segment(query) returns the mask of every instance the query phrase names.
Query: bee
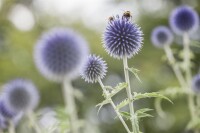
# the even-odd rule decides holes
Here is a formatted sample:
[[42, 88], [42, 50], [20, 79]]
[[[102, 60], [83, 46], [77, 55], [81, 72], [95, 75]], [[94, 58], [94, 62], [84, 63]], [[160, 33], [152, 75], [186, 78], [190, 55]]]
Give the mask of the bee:
[[109, 22], [110, 22], [114, 20], [114, 18], [115, 17], [111, 16], [108, 18]]
[[127, 18], [131, 18], [132, 16], [130, 11], [125, 11], [123, 14], [123, 16]]

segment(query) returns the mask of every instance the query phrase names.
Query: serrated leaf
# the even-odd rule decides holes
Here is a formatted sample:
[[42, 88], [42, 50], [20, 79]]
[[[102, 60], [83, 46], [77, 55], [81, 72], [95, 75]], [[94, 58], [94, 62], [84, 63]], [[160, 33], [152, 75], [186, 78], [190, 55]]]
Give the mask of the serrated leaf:
[[129, 112], [128, 112], [123, 111], [119, 113], [128, 120], [132, 117], [131, 116]]
[[123, 83], [119, 83], [110, 93], [107, 97], [107, 99], [113, 97], [114, 96], [119, 92], [128, 86], [128, 84], [124, 82]]
[[134, 93], [134, 96], [133, 101], [140, 100], [138, 99], [151, 98], [159, 98], [164, 99], [168, 101], [173, 104], [173, 103], [170, 99], [163, 95], [158, 92], [153, 92], [149, 93], [142, 93], [144, 94], [140, 93]]
[[167, 88], [165, 90], [161, 91], [160, 92], [160, 93], [168, 96], [172, 98], [176, 98], [179, 94], [180, 95], [188, 94], [188, 92], [187, 92], [183, 89], [179, 87], [171, 87]]
[[132, 67], [133, 68], [128, 68], [129, 71], [132, 72], [137, 79], [138, 81], [142, 83], [141, 79], [139, 78], [138, 73], [140, 70], [137, 69]]
[[131, 102], [131, 103], [137, 100], [143, 99], [146, 98], [159, 98], [164, 99], [170, 102], [171, 103], [173, 103], [170, 99], [163, 95], [158, 92], [145, 93], [141, 94], [143, 93], [138, 93], [134, 92], [134, 98], [130, 100], [128, 98], [124, 100], [119, 104], [117, 105], [117, 109], [120, 109], [127, 105]]
[[97, 108], [99, 106], [97, 113], [98, 115], [100, 111], [103, 106], [110, 103], [110, 99], [107, 99], [102, 102], [96, 105]]
[[154, 109], [144, 108], [143, 109], [137, 110], [135, 114], [136, 114], [139, 119], [141, 118], [148, 117], [154, 117], [146, 112], [148, 112], [153, 110]]
[[132, 102], [127, 98], [124, 100], [116, 106], [117, 109], [121, 109], [122, 108], [128, 104], [130, 103], [128, 102]]

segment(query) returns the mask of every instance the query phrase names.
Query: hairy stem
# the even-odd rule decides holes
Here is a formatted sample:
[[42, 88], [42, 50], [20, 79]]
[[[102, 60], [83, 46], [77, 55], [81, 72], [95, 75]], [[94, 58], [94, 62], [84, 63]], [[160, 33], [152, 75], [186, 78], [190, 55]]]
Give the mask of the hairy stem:
[[176, 63], [176, 61], [173, 54], [171, 49], [170, 46], [166, 45], [164, 48], [167, 58], [175, 74], [175, 75], [177, 78], [179, 82], [179, 83], [183, 89], [185, 89], [186, 83], [183, 75], [178, 65], [174, 64]]
[[27, 112], [27, 116], [29, 120], [31, 125], [35, 131], [37, 133], [42, 133], [41, 129], [37, 123], [35, 117], [34, 113], [32, 111], [28, 111], [30, 112]]
[[[128, 66], [127, 57], [125, 56], [124, 55], [123, 60], [124, 70], [125, 80], [128, 85], [126, 89], [127, 95], [129, 100], [131, 100], [133, 97], [130, 86], [130, 81], [129, 77]], [[133, 132], [134, 133], [139, 133], [139, 127], [137, 118], [134, 116], [134, 109], [133, 102], [132, 104], [130, 101], [129, 106], [131, 117], [131, 121]]]
[[[184, 53], [184, 60], [185, 72], [185, 76], [187, 84], [188, 92], [192, 91], [191, 90], [191, 82], [192, 78], [191, 67], [190, 50], [190, 42], [189, 35], [186, 33], [184, 33], [183, 37]], [[188, 100], [190, 112], [191, 117], [192, 121], [196, 119], [195, 112], [196, 111], [195, 108], [194, 96], [193, 94], [189, 94], [188, 96]], [[200, 132], [195, 130], [195, 133], [199, 133]]]
[[79, 133], [79, 129], [77, 127], [77, 123], [78, 119], [76, 107], [75, 105], [74, 90], [71, 84], [71, 83], [72, 82], [67, 79], [65, 79], [63, 85], [63, 92], [66, 108], [66, 110], [69, 114], [70, 119], [70, 123], [71, 133]]
[[[110, 103], [115, 111], [118, 117], [125, 128], [128, 133], [132, 133], [131, 132], [128, 127], [126, 123], [121, 115], [119, 111], [116, 107], [114, 103], [110, 97], [109, 99]], [[108, 97], [108, 93], [106, 89], [105, 88], [105, 87], [102, 82], [100, 78], [98, 81], [103, 91], [106, 96], [107, 97]]]
[[15, 133], [15, 127], [13, 122], [11, 121], [13, 120], [9, 120], [9, 125], [8, 132], [11, 133]]

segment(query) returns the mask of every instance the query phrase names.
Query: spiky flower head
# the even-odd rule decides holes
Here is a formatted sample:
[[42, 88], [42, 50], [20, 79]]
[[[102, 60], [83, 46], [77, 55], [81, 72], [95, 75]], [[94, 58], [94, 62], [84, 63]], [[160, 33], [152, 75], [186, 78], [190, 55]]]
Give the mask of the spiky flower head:
[[32, 110], [38, 105], [39, 99], [39, 94], [37, 89], [33, 83], [29, 80], [23, 79], [16, 79], [6, 83], [3, 87], [3, 103], [7, 110], [14, 112], [27, 111]]
[[157, 47], [163, 48], [164, 46], [172, 44], [174, 38], [172, 33], [170, 29], [168, 27], [164, 26], [159, 26], [155, 28], [154, 28], [151, 35], [151, 40], [153, 44]]
[[86, 82], [90, 82], [93, 83], [98, 81], [98, 79], [103, 79], [106, 74], [107, 70], [107, 65], [105, 61], [101, 58], [99, 56], [91, 55], [88, 58], [87, 63], [85, 65], [83, 70], [81, 74], [82, 78], [85, 79]]
[[193, 77], [192, 84], [192, 88], [194, 91], [195, 92], [200, 93], [200, 74], [197, 74], [197, 75]]
[[61, 82], [66, 78], [71, 78], [69, 79], [75, 78], [78, 76], [86, 60], [89, 51], [88, 46], [86, 42], [81, 36], [70, 29], [65, 29], [57, 28], [51, 30], [43, 35], [36, 45], [34, 54], [36, 65], [41, 73], [48, 79], [54, 81]]
[[121, 16], [117, 15], [116, 17], [110, 17], [108, 24], [105, 31], [103, 35], [103, 45], [106, 50], [112, 57], [120, 59], [124, 57], [125, 56], [129, 58], [138, 53], [142, 46], [143, 36], [143, 34], [140, 28], [141, 27], [139, 27], [131, 21], [131, 16], [129, 13], [131, 12], [126, 12]]
[[182, 5], [184, 6], [180, 6], [173, 10], [170, 17], [170, 25], [172, 29], [176, 34], [181, 35], [186, 32], [191, 33], [197, 30], [199, 25], [199, 18], [197, 12], [190, 7], [188, 6]]

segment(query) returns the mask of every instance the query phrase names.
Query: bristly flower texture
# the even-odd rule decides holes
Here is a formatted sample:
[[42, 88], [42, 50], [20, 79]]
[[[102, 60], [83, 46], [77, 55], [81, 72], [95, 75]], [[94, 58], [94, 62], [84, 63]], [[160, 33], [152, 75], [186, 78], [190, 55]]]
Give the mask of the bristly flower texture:
[[81, 36], [70, 29], [65, 29], [57, 28], [51, 30], [43, 35], [40, 40], [37, 44], [35, 48], [35, 52], [34, 54], [36, 65], [41, 73], [48, 79], [54, 81], [61, 82], [66, 78], [72, 79], [77, 77], [79, 75], [88, 55], [89, 50], [88, 46], [86, 42]]
[[88, 58], [87, 63], [85, 65], [83, 70], [81, 74], [82, 78], [85, 79], [86, 82], [90, 82], [93, 83], [98, 81], [98, 79], [103, 79], [106, 74], [107, 70], [107, 65], [105, 61], [101, 58], [99, 56], [91, 55]]
[[191, 33], [197, 30], [199, 25], [199, 17], [196, 11], [191, 8], [192, 7], [186, 6], [181, 6], [179, 7], [178, 7], [172, 11], [170, 18], [170, 25], [172, 29], [176, 34], [181, 35], [186, 32]]
[[117, 15], [116, 17], [112, 17], [111, 21], [110, 19], [109, 21], [105, 31], [103, 35], [103, 39], [104, 47], [106, 50], [112, 57], [120, 59], [126, 56], [129, 58], [138, 53], [142, 46], [143, 36], [143, 34], [140, 28], [141, 27], [139, 27], [131, 21], [131, 17], [127, 17], [123, 15], [121, 16]]
[[200, 74], [199, 74], [195, 76], [194, 77], [192, 81], [192, 88], [194, 91], [195, 92], [200, 93]]
[[172, 33], [170, 29], [168, 27], [164, 26], [159, 26], [155, 28], [154, 28], [152, 33], [151, 36], [151, 40], [153, 44], [157, 47], [162, 48], [166, 45], [168, 45], [172, 44], [174, 38]]
[[34, 84], [29, 80], [23, 79], [16, 79], [9, 82], [3, 86], [3, 93], [2, 97], [3, 104], [5, 109], [10, 111], [11, 112], [19, 112], [23, 111], [24, 112], [32, 110], [38, 105], [39, 99], [40, 98], [39, 95], [38, 91]]

